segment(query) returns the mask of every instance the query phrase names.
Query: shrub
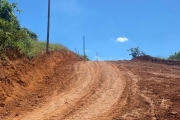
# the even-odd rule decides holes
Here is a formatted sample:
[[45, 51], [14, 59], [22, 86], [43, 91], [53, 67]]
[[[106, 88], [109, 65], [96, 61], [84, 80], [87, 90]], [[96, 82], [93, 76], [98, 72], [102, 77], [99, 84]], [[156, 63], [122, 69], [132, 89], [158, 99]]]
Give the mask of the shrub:
[[145, 52], [142, 51], [138, 48], [140, 47], [135, 47], [137, 48], [131, 48], [127, 50], [131, 52], [129, 55], [131, 55], [133, 59], [134, 58], [140, 56], [146, 55]]
[[[10, 4], [7, 0], [0, 0], [0, 55], [3, 60], [7, 51], [14, 50], [20, 50], [24, 53], [28, 55], [29, 55], [29, 51], [30, 51], [32, 47], [31, 42], [30, 36], [27, 32], [28, 29], [22, 29], [19, 24], [19, 22], [17, 18], [14, 14], [14, 10], [15, 10], [19, 12], [21, 11], [17, 8], [17, 4], [15, 3]], [[31, 33], [33, 33], [32, 31]], [[37, 36], [36, 37], [37, 39]]]
[[180, 60], [180, 50], [177, 54], [175, 51], [174, 55], [170, 55], [168, 59], [171, 60]]

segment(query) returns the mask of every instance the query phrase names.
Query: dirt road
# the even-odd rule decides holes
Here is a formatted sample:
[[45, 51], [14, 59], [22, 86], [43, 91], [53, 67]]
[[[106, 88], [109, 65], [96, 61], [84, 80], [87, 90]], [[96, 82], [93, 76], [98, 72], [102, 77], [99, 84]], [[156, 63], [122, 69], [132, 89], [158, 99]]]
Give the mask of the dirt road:
[[80, 120], [107, 119], [112, 119], [113, 116], [110, 115], [112, 111], [113, 107], [121, 96], [124, 89], [126, 85], [126, 80], [121, 77], [121, 72], [115, 65], [105, 62], [79, 62], [74, 65], [75, 72], [70, 76], [78, 76], [72, 81], [74, 81], [72, 87], [67, 90], [63, 92], [59, 93], [57, 92], [59, 91], [54, 91], [53, 95], [51, 98], [42, 108], [36, 109], [34, 111], [14, 119], [14, 120], [18, 119], [25, 120], [46, 120], [44, 119], [50, 120], [55, 119], [53, 120], [61, 119], [59, 120], [65, 119], [69, 120], [70, 119]]
[[0, 119], [5, 120], [128, 120], [132, 119], [145, 120], [180, 120], [180, 88], [179, 90], [180, 82], [180, 64], [175, 61], [165, 61], [144, 57], [140, 59], [129, 61], [96, 62], [84, 61], [76, 55], [67, 51], [62, 51], [58, 52], [53, 52], [48, 55], [40, 56], [32, 61], [28, 61], [16, 60], [16, 62], [12, 61], [8, 61], [7, 65], [0, 64], [0, 69], [1, 73], [0, 80]]

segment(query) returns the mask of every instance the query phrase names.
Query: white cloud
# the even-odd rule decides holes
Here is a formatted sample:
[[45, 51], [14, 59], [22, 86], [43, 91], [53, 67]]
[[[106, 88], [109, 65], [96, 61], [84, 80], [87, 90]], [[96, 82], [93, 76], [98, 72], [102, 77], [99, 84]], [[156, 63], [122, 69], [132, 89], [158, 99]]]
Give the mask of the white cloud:
[[125, 37], [120, 37], [116, 39], [116, 42], [127, 42], [129, 39]]

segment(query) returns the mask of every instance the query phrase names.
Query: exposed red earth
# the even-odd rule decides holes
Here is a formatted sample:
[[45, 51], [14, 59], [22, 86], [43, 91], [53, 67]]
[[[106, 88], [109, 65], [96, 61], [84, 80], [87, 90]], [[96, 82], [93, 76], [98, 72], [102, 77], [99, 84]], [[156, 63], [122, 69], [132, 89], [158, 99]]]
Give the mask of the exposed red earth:
[[0, 119], [5, 120], [127, 120], [131, 119], [144, 120], [180, 120], [180, 64], [176, 61], [164, 61], [148, 56], [140, 57], [130, 61], [106, 61], [100, 62], [84, 61], [78, 56], [66, 50], [55, 51], [45, 55], [40, 55], [32, 60], [28, 60], [20, 55], [12, 57], [4, 61], [0, 61]]

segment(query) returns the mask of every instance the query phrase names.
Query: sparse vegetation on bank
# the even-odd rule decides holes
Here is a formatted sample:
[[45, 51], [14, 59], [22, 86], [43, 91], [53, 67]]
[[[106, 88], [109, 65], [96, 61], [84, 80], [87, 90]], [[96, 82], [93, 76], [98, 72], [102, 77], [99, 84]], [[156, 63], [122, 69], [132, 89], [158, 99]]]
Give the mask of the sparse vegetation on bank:
[[[47, 43], [38, 41], [38, 37], [36, 33], [33, 32], [27, 28], [21, 28], [19, 21], [17, 17], [14, 13], [16, 12], [21, 13], [21, 10], [18, 9], [17, 4], [18, 3], [10, 3], [6, 0], [0, 0], [0, 55], [1, 59], [5, 59], [6, 55], [7, 52], [12, 51], [17, 51], [21, 52], [29, 58], [31, 58], [35, 56], [39, 53], [41, 53], [45, 51], [46, 47], [46, 44]], [[49, 48], [50, 51], [55, 50], [65, 49], [65, 47], [59, 44], [51, 44], [50, 43]]]
[[[29, 54], [29, 55], [33, 57], [34, 56], [38, 54], [39, 53], [41, 53], [45, 51], [46, 47], [46, 42], [36, 41], [32, 40], [31, 43], [33, 47], [32, 48]], [[66, 49], [67, 49], [67, 48], [59, 44], [50, 44], [49, 47], [49, 51], [57, 50]]]

